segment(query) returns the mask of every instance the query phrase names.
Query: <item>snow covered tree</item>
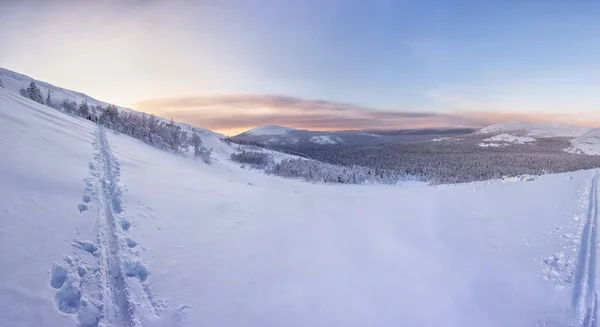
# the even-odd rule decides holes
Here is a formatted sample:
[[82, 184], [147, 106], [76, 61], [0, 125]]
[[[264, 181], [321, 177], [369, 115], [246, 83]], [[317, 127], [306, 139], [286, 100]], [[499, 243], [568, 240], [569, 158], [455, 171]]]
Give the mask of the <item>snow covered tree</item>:
[[51, 98], [50, 89], [48, 89], [47, 94], [47, 96], [45, 102], [46, 106], [53, 107], [54, 109], [54, 104], [52, 102]]
[[120, 128], [121, 126], [121, 122], [119, 114], [119, 111], [117, 107], [113, 105], [109, 105], [107, 108], [102, 111], [98, 120], [100, 124], [101, 124], [117, 132], [121, 132]]
[[5, 88], [5, 87], [4, 83], [2, 79], [0, 79], [0, 88]]
[[250, 151], [242, 150], [242, 152], [236, 153], [232, 153], [230, 157], [231, 160], [237, 162], [245, 164], [249, 164], [252, 168], [259, 169], [265, 169], [269, 167], [273, 162], [273, 157], [269, 153], [256, 151]]
[[86, 100], [84, 100], [79, 106], [78, 110], [78, 114], [83, 117], [87, 119], [90, 119], [90, 110]]
[[27, 96], [28, 98], [41, 104], [44, 104], [44, 100], [42, 96], [42, 94], [40, 90], [35, 83], [32, 80], [29, 86], [26, 91], [27, 92]]
[[23, 88], [20, 88], [19, 92], [21, 96], [26, 97], [28, 97], [27, 92], [27, 90]]
[[202, 141], [198, 134], [197, 133], [193, 133], [192, 137], [190, 139], [190, 144], [193, 148], [195, 157], [198, 157], [200, 153], [200, 149], [202, 146]]
[[74, 114], [75, 114], [77, 110], [77, 103], [73, 101], [66, 99], [65, 99], [60, 103], [59, 108], [63, 111], [67, 113]]

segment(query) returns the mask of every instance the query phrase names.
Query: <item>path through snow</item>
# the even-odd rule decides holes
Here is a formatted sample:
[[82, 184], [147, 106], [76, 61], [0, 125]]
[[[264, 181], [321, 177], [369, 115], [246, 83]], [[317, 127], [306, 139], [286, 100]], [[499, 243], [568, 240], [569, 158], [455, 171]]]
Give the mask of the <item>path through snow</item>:
[[[76, 257], [66, 256], [63, 263], [55, 263], [51, 271], [51, 286], [58, 290], [55, 297], [58, 309], [63, 313], [76, 315], [79, 326], [108, 326], [131, 327], [160, 323], [160, 314], [165, 308], [164, 303], [154, 298], [147, 283], [149, 272], [139, 259], [138, 243], [126, 235], [132, 225], [124, 213], [121, 192], [119, 185], [120, 166], [110, 149], [109, 143], [104, 129], [100, 125], [96, 132], [93, 145], [95, 150], [94, 161], [89, 164], [91, 178], [86, 179], [86, 193], [82, 197], [82, 202], [78, 206], [78, 210], [94, 205], [98, 206], [95, 226], [98, 244], [88, 241], [75, 240], [73, 244], [75, 249], [80, 250]], [[178, 315], [169, 318], [179, 320]]]
[[597, 230], [598, 218], [598, 171], [592, 181], [589, 196], [589, 206], [585, 224], [582, 234], [575, 273], [572, 301], [572, 306], [578, 319], [583, 321], [583, 326], [590, 327], [598, 325], [598, 304], [596, 283], [597, 279], [597, 252], [598, 234]]

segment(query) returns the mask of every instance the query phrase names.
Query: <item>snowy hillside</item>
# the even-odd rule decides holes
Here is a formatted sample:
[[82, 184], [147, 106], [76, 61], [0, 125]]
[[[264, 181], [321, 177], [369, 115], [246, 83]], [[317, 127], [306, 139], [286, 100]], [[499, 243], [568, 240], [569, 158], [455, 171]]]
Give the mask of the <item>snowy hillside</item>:
[[531, 125], [525, 122], [519, 121], [515, 121], [511, 122], [498, 124], [494, 124], [481, 129], [475, 133], [481, 134], [492, 133], [504, 131], [526, 130], [531, 128]]
[[273, 125], [269, 125], [265, 126], [260, 126], [249, 130], [244, 133], [245, 134], [258, 136], [267, 135], [283, 135], [295, 130], [296, 129], [288, 127]]
[[330, 135], [317, 135], [319, 136], [314, 136], [309, 139], [312, 143], [324, 145], [327, 144], [336, 144], [342, 142], [342, 140], [338, 137], [337, 137]]
[[536, 142], [535, 138], [527, 136], [517, 136], [509, 134], [499, 134], [492, 137], [483, 140], [484, 142], [477, 144], [481, 147], [486, 148], [494, 148], [507, 146], [511, 144], [530, 144]]
[[572, 147], [566, 150], [567, 152], [576, 153], [581, 153], [591, 155], [600, 155], [600, 128], [596, 128], [591, 130], [587, 133], [570, 141], [572, 146]]
[[596, 265], [598, 181], [594, 170], [532, 178], [431, 187], [406, 188], [377, 185], [320, 185], [268, 176], [241, 168], [223, 158], [210, 166], [199, 161], [162, 151], [123, 134], [118, 135], [87, 120], [65, 114], [0, 89], [0, 249], [0, 308], [0, 326], [332, 326], [568, 326], [595, 319]]
[[48, 90], [50, 90], [52, 100], [57, 104], [66, 99], [79, 103], [86, 101], [91, 105], [98, 106], [96, 105], [107, 106], [109, 103], [102, 102], [82, 93], [66, 89], [41, 81], [33, 79], [31, 77], [21, 74], [2, 68], [0, 68], [0, 77], [5, 87], [5, 89], [14, 94], [19, 94], [19, 90], [22, 88], [27, 88], [33, 80], [41, 90], [44, 100], [47, 95]]
[[525, 135], [537, 138], [560, 137], [577, 137], [586, 133], [591, 128], [570, 125], [566, 124], [553, 124], [547, 125], [537, 124], [535, 125], [520, 121], [491, 125], [476, 132], [478, 134], [488, 134], [506, 132], [519, 132]]

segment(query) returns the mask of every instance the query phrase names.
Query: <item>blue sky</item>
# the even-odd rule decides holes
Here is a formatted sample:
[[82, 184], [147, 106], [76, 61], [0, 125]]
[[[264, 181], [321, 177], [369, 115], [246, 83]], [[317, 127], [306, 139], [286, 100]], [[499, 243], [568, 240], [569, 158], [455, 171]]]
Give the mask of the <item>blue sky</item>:
[[[239, 112], [222, 106], [198, 106], [198, 100], [183, 108], [177, 99], [231, 95], [239, 100], [240, 95], [285, 96], [307, 101], [322, 100], [373, 110], [397, 112], [432, 112], [444, 114], [462, 112], [489, 113], [490, 120], [500, 114], [528, 115], [533, 120], [545, 118], [577, 122], [584, 116], [599, 123], [600, 97], [600, 1], [339, 1], [284, 0], [192, 1], [131, 1], [121, 2], [29, 1], [0, 2], [0, 40], [5, 46], [0, 53], [0, 65], [58, 85], [82, 91], [104, 100], [176, 117], [184, 111], [187, 120], [192, 114], [206, 121], [209, 117], [223, 119]], [[267, 100], [268, 111], [253, 97], [247, 109], [262, 122], [269, 122], [269, 112], [287, 110]]]

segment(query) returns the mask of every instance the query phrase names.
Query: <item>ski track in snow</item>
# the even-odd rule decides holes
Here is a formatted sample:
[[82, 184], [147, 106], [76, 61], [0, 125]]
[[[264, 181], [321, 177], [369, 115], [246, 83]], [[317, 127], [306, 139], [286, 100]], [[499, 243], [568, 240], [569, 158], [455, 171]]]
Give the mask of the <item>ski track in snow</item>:
[[582, 233], [574, 280], [572, 301], [572, 305], [576, 318], [583, 323], [584, 327], [598, 327], [598, 304], [596, 284], [597, 274], [596, 266], [598, 235], [597, 229], [598, 219], [598, 173], [597, 171], [590, 186], [589, 205], [586, 220]]
[[108, 322], [118, 326], [136, 326], [134, 307], [132, 304], [131, 295], [127, 288], [126, 277], [122, 269], [122, 258], [117, 231], [117, 215], [121, 213], [121, 194], [117, 184], [119, 171], [118, 164], [110, 151], [104, 129], [100, 126], [96, 135], [95, 147], [97, 151], [96, 158], [99, 168], [98, 175], [101, 188], [99, 196], [100, 207], [98, 221], [98, 240], [102, 248], [100, 258], [104, 303], [104, 317]]
[[89, 166], [91, 178], [85, 178], [86, 194], [82, 196], [82, 202], [77, 206], [80, 212], [87, 211], [90, 205], [96, 204], [98, 208], [95, 222], [96, 244], [90, 241], [74, 240], [72, 245], [78, 251], [78, 257], [65, 256], [64, 263], [56, 263], [52, 266], [50, 285], [57, 290], [55, 297], [57, 309], [63, 313], [76, 315], [79, 327], [133, 327], [142, 326], [142, 321], [156, 320], [162, 310], [166, 308], [163, 302], [153, 296], [149, 286], [145, 282], [149, 274], [148, 270], [137, 258], [137, 242], [128, 237], [127, 232], [132, 225], [123, 214], [121, 190], [119, 186], [120, 165], [112, 153], [103, 127], [98, 126], [93, 144], [95, 150], [94, 161]]

